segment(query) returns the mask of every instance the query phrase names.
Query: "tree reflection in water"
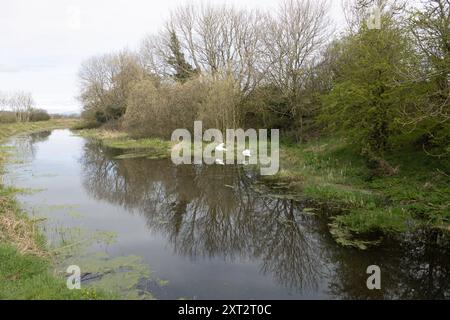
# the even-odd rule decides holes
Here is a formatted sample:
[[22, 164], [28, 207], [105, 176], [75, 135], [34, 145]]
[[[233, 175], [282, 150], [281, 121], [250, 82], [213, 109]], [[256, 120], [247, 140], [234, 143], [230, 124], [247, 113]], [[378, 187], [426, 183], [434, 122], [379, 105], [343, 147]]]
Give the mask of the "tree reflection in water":
[[312, 236], [319, 221], [309, 215], [302, 214], [299, 204], [291, 200], [269, 198], [258, 194], [250, 187], [255, 178], [254, 171], [235, 166], [201, 166], [187, 165], [175, 166], [168, 160], [126, 159], [114, 160], [112, 154], [96, 143], [87, 143], [82, 161], [84, 175], [83, 182], [89, 193], [97, 199], [106, 200], [111, 203], [122, 206], [131, 212], [136, 212], [144, 216], [149, 229], [161, 232], [166, 236], [176, 254], [186, 256], [192, 259], [219, 257], [225, 261], [244, 260], [256, 260], [260, 262], [261, 273], [270, 274], [283, 286], [299, 290], [316, 288], [318, 280], [325, 272], [320, 241], [316, 241], [317, 235]]
[[21, 159], [24, 161], [30, 161], [35, 158], [36, 150], [36, 143], [47, 141], [50, 135], [51, 135], [51, 131], [43, 131], [15, 137], [12, 144], [15, 148], [15, 152], [14, 153], [16, 157]]
[[[313, 216], [303, 213], [302, 204], [289, 200], [263, 196], [252, 190], [252, 184], [255, 180], [255, 173], [246, 167], [228, 166], [174, 165], [168, 160], [126, 159], [114, 160], [112, 151], [105, 149], [95, 142], [86, 143], [82, 162], [85, 188], [96, 198], [124, 207], [128, 211], [144, 215], [149, 230], [161, 232], [167, 239], [176, 254], [186, 256], [194, 260], [219, 257], [226, 262], [237, 261], [257, 261], [263, 274], [271, 275], [281, 285], [299, 292], [317, 289], [319, 285], [328, 289], [327, 295], [338, 298], [362, 299], [373, 298], [450, 298], [450, 256], [448, 250], [438, 249], [436, 236], [426, 233], [395, 240], [382, 247], [364, 251], [339, 247], [330, 237], [327, 226], [327, 218], [321, 215]], [[366, 268], [373, 264], [380, 265], [382, 272], [382, 290], [369, 291], [366, 286]]]
[[[365, 299], [369, 298], [380, 299], [450, 299], [450, 256], [449, 252], [450, 242], [436, 232], [427, 232], [421, 231], [413, 234], [403, 235], [403, 239], [392, 239], [381, 248], [372, 249], [366, 252], [347, 250], [340, 248], [336, 250], [333, 258], [337, 269], [336, 276], [330, 286], [330, 293], [337, 298], [354, 299]], [[365, 283], [367, 276], [364, 267], [372, 264], [378, 264], [382, 271], [382, 290], [361, 290], [361, 283]]]

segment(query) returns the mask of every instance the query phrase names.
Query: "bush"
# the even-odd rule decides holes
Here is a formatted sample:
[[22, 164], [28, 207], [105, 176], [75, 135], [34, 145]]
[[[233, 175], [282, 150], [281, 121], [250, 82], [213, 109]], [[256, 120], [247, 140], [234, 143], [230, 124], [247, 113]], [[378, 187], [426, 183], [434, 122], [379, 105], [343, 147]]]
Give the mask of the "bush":
[[76, 130], [93, 129], [98, 128], [102, 125], [101, 124], [95, 121], [90, 120], [86, 120], [84, 119], [73, 126], [71, 129]]
[[33, 122], [42, 121], [47, 121], [51, 118], [47, 111], [42, 109], [34, 109], [30, 112], [29, 121]]
[[199, 106], [198, 115], [198, 119], [203, 121], [203, 125], [204, 129], [212, 128], [216, 128], [224, 131], [229, 128], [237, 128], [242, 124], [241, 113], [239, 109], [239, 103], [240, 93], [237, 85], [233, 79], [215, 80], [210, 79], [207, 83], [206, 97]]
[[129, 97], [123, 125], [126, 131], [135, 137], [157, 137], [169, 139], [174, 129], [183, 128], [193, 131], [194, 120], [202, 120], [204, 129], [213, 128], [221, 129], [238, 127], [242, 123], [239, 107], [240, 95], [236, 84], [231, 80], [214, 80], [210, 78], [199, 77], [182, 83], [172, 83], [157, 85], [152, 80], [144, 80], [136, 83], [131, 92]]
[[158, 137], [170, 139], [172, 132], [178, 128], [184, 128], [192, 130], [199, 106], [205, 98], [206, 91], [204, 83], [198, 79], [194, 79], [183, 83], [174, 83], [158, 85], [153, 81], [149, 80], [144, 80], [136, 83], [132, 89], [128, 99], [127, 110], [124, 119], [123, 126], [130, 135], [136, 137]]
[[132, 136], [139, 137], [150, 135], [156, 135], [161, 136], [164, 132], [164, 128], [160, 124], [165, 121], [165, 114], [163, 109], [161, 106], [165, 104], [161, 95], [154, 82], [149, 80], [144, 80], [135, 84], [131, 90], [130, 95], [128, 99], [127, 110], [124, 117], [124, 127]]
[[290, 113], [290, 106], [287, 98], [276, 86], [266, 85], [258, 88], [245, 97], [242, 103], [243, 120], [245, 128], [274, 128], [286, 131], [290, 131], [294, 129], [294, 123]]
[[17, 120], [16, 116], [14, 112], [7, 111], [3, 111], [1, 112], [0, 113], [0, 123], [12, 123], [17, 122]]

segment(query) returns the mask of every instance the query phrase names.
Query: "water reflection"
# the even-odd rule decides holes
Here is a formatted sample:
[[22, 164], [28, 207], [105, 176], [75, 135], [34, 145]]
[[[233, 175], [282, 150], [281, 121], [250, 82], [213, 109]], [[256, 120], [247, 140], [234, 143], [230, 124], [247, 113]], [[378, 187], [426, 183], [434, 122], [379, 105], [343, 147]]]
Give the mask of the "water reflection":
[[47, 141], [51, 134], [51, 131], [42, 131], [44, 132], [39, 132], [21, 136], [15, 139], [13, 144], [16, 149], [15, 152], [22, 160], [31, 160], [35, 157], [36, 151], [36, 143]]
[[[155, 265], [159, 275], [170, 281], [167, 291], [161, 290], [161, 297], [172, 298], [186, 297], [247, 299], [252, 298], [309, 298], [380, 299], [394, 298], [415, 299], [450, 299], [450, 241], [436, 232], [423, 232], [403, 235], [398, 239], [386, 239], [383, 246], [364, 251], [339, 247], [329, 235], [327, 214], [310, 215], [305, 208], [311, 204], [262, 195], [254, 190], [255, 172], [246, 167], [230, 166], [175, 166], [168, 160], [125, 159], [115, 160], [116, 152], [103, 148], [100, 144], [71, 135], [69, 131], [59, 130], [12, 139], [11, 143], [27, 161], [19, 166], [11, 165], [8, 169], [10, 175], [21, 173], [20, 187], [46, 189], [40, 193], [20, 196], [32, 208], [47, 204], [78, 203], [83, 217], [80, 221], [60, 214], [56, 216], [60, 224], [74, 227], [85, 225], [95, 229], [116, 231], [120, 239], [111, 252], [118, 255], [139, 254], [151, 268]], [[366, 267], [374, 264], [380, 266], [382, 273], [382, 290], [369, 291], [366, 286]]]
[[[168, 160], [127, 159], [113, 160], [114, 152], [92, 142], [85, 145], [85, 153], [83, 158], [84, 186], [94, 198], [123, 206], [129, 211], [144, 215], [149, 230], [163, 232], [175, 253], [195, 260], [210, 257], [221, 257], [224, 261], [247, 260], [258, 260], [261, 273], [271, 275], [280, 285], [297, 290], [316, 290], [320, 282], [327, 281], [328, 293], [331, 297], [352, 299], [421, 298], [433, 298], [444, 299], [450, 297], [450, 263], [448, 251], [437, 245], [435, 239], [430, 239], [430, 233], [425, 233], [420, 236], [416, 233], [409, 238], [398, 239], [383, 247], [365, 252], [338, 247], [329, 236], [326, 219], [302, 213], [302, 204], [290, 200], [265, 197], [258, 194], [251, 187], [255, 179], [255, 172], [236, 166], [175, 166]], [[369, 291], [365, 285], [367, 277], [366, 268], [372, 264], [379, 265], [383, 271], [383, 290]]]
[[[449, 252], [450, 242], [437, 232], [427, 232], [421, 231], [417, 233], [405, 235], [403, 239], [391, 239], [384, 247], [370, 250], [366, 252], [338, 249], [334, 251], [334, 263], [337, 267], [336, 276], [330, 286], [330, 293], [337, 298], [354, 299], [365, 299], [369, 298], [382, 299], [450, 299], [450, 257]], [[382, 290], [369, 291], [361, 289], [361, 283], [365, 282], [368, 275], [364, 272], [363, 267], [372, 264], [378, 264], [382, 271]]]
[[303, 289], [317, 287], [317, 281], [325, 271], [320, 253], [324, 250], [316, 239], [317, 219], [301, 213], [301, 207], [294, 201], [262, 197], [252, 190], [251, 185], [254, 180], [254, 171], [235, 166], [175, 166], [168, 160], [127, 159], [113, 160], [113, 155], [96, 143], [88, 143], [85, 147], [85, 153], [83, 159], [84, 187], [97, 199], [120, 205], [130, 211], [144, 215], [148, 228], [152, 230], [162, 232], [167, 238], [175, 253], [193, 259], [219, 257], [225, 261], [246, 260], [259, 260], [261, 273], [272, 275], [282, 285], [290, 288]]

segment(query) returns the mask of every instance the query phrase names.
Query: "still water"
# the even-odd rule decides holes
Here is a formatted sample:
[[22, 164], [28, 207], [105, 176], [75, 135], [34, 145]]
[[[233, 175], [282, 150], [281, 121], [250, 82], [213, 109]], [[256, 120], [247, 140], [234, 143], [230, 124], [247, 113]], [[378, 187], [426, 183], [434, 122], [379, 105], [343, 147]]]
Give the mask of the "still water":
[[[435, 244], [440, 241], [437, 235], [428, 233], [403, 236], [401, 240], [386, 240], [383, 246], [365, 251], [337, 246], [329, 234], [327, 212], [311, 209], [309, 204], [261, 193], [257, 176], [250, 168], [239, 166], [173, 165], [170, 160], [128, 159], [116, 159], [117, 151], [104, 148], [98, 142], [80, 137], [66, 129], [12, 138], [7, 145], [15, 147], [16, 159], [7, 168], [6, 183], [36, 191], [19, 195], [23, 207], [32, 215], [48, 217], [44, 225], [49, 238], [55, 237], [49, 225], [107, 231], [116, 235], [115, 241], [104, 245], [93, 245], [94, 250], [104, 251], [112, 257], [136, 255], [150, 268], [152, 277], [163, 280], [156, 283], [140, 281], [140, 286], [146, 286], [157, 299], [341, 299], [394, 298], [417, 299], [421, 298], [450, 299], [450, 253]], [[367, 290], [367, 266], [375, 264], [381, 267], [382, 290]]]

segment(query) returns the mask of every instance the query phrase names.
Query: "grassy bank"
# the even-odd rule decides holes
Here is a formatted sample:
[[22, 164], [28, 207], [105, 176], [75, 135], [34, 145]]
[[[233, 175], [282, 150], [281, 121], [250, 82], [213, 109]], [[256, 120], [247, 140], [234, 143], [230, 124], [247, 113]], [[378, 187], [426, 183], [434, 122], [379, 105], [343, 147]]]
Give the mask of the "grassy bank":
[[123, 154], [117, 157], [122, 158], [145, 157], [151, 159], [155, 159], [170, 158], [170, 151], [173, 144], [169, 141], [166, 141], [156, 138], [134, 139], [128, 136], [125, 132], [99, 129], [86, 129], [82, 130], [78, 130], [77, 133], [82, 136], [88, 138], [92, 138], [100, 141], [107, 147], [123, 150]]
[[399, 150], [387, 155], [386, 159], [394, 169], [390, 175], [375, 175], [367, 167], [356, 149], [342, 139], [319, 140], [305, 145], [283, 146], [281, 152], [281, 172], [267, 180], [285, 182], [288, 188], [316, 201], [331, 204], [341, 209], [342, 213], [331, 218], [330, 231], [339, 244], [364, 248], [386, 234], [397, 234], [421, 227], [438, 228], [446, 232], [450, 231], [450, 175], [448, 162], [427, 155], [421, 150], [412, 148]]
[[[88, 299], [104, 297], [91, 290], [68, 290], [64, 280], [53, 275], [51, 271], [51, 256], [46, 250], [44, 237], [39, 232], [36, 226], [37, 222], [29, 217], [20, 208], [15, 199], [18, 190], [0, 185], [0, 299]], [[0, 142], [14, 135], [70, 127], [75, 124], [77, 120], [67, 120], [63, 119], [29, 123], [0, 124]], [[3, 166], [11, 150], [7, 148], [0, 148], [0, 167], [3, 174]]]
[[80, 121], [76, 119], [54, 119], [54, 120], [35, 122], [24, 122], [12, 123], [4, 124], [0, 123], [0, 141], [15, 135], [19, 134], [23, 134], [36, 132], [56, 129], [61, 128], [70, 128], [76, 125]]
[[[317, 140], [303, 145], [293, 145], [283, 144], [281, 148], [280, 171], [277, 175], [264, 178], [268, 185], [272, 184], [279, 190], [310, 199], [336, 209], [340, 213], [330, 217], [330, 231], [338, 243], [363, 249], [378, 242], [384, 235], [401, 233], [422, 227], [435, 228], [448, 232], [450, 228], [450, 175], [448, 162], [426, 155], [421, 148], [397, 150], [385, 158], [393, 168], [390, 175], [375, 175], [367, 167], [357, 149], [343, 139], [334, 138]], [[143, 151], [148, 158], [169, 157], [170, 142], [154, 139], [130, 139], [124, 132], [93, 129], [79, 131], [82, 135], [99, 139], [107, 146], [126, 150], [124, 157], [140, 156]]]

